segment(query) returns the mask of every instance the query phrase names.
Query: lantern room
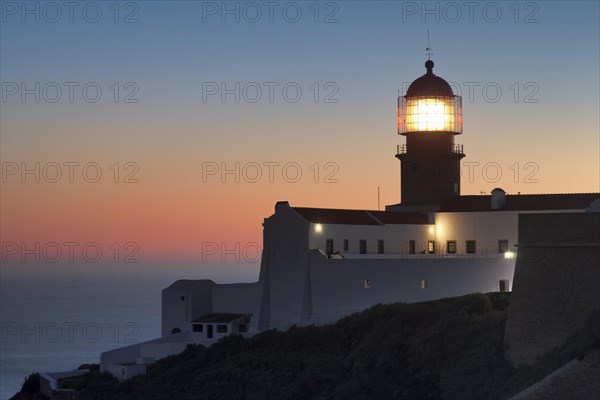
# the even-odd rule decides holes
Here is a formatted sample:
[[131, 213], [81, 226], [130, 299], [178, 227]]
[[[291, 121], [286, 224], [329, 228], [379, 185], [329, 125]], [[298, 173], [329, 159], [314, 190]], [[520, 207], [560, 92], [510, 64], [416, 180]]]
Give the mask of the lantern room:
[[426, 74], [412, 82], [405, 95], [398, 98], [398, 134], [404, 135], [415, 132], [445, 132], [456, 134], [462, 134], [462, 98], [454, 94], [451, 87], [444, 79], [433, 74], [433, 61], [429, 60], [424, 64], [427, 70]]

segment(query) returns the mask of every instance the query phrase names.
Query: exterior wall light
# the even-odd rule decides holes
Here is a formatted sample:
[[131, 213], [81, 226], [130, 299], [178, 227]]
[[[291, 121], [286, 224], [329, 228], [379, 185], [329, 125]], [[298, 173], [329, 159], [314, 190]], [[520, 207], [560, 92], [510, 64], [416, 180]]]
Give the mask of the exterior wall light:
[[514, 259], [515, 257], [515, 253], [512, 251], [506, 251], [504, 254], [504, 258], [507, 259]]

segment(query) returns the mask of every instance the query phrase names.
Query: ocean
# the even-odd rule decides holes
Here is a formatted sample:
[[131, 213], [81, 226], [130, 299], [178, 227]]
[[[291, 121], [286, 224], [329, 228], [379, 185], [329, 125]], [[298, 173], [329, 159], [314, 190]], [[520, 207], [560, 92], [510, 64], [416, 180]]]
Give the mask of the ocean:
[[0, 400], [8, 399], [19, 390], [26, 376], [33, 372], [48, 372], [72, 370], [84, 363], [98, 363], [100, 352], [138, 342], [160, 337], [161, 305], [161, 290], [179, 279], [211, 279], [218, 283], [251, 282], [258, 280], [259, 263], [217, 263], [209, 264], [198, 261], [141, 261], [135, 264], [85, 263], [52, 264], [48, 263], [5, 263], [0, 266]]

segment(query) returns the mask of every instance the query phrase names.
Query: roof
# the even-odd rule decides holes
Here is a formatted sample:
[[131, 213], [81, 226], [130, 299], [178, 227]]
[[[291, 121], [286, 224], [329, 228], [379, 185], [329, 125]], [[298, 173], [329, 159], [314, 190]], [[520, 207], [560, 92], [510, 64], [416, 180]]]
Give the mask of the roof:
[[389, 211], [369, 211], [369, 213], [379, 220], [385, 224], [429, 224], [427, 215], [419, 212], [411, 212]]
[[557, 210], [582, 209], [589, 207], [593, 200], [600, 197], [600, 193], [574, 193], [570, 194], [528, 194], [506, 195], [504, 205], [497, 209], [492, 210], [491, 205], [491, 195], [466, 195], [454, 197], [442, 204], [437, 212], [469, 212], [492, 211], [514, 211]]
[[400, 224], [427, 224], [428, 220], [427, 215], [416, 212], [377, 211], [371, 210], [331, 209], [323, 208], [315, 208], [293, 207], [291, 208], [309, 222], [315, 223], [332, 224], [367, 225]]
[[291, 208], [306, 220], [313, 223], [336, 224], [369, 225], [379, 225], [383, 224], [364, 210], [336, 209], [315, 208], [293, 207]]
[[206, 285], [214, 285], [215, 283], [214, 281], [207, 279], [196, 280], [182, 279], [183, 280], [178, 280], [173, 283], [163, 290], [185, 290], [192, 289], [197, 286]]
[[190, 322], [195, 323], [228, 323], [246, 316], [250, 316], [252, 314], [246, 314], [224, 313], [210, 313], [195, 319]]
[[432, 70], [434, 65], [433, 61], [428, 60], [425, 65], [427, 69], [427, 73], [416, 79], [409, 86], [406, 93], [406, 97], [420, 97], [418, 96], [436, 97], [440, 96], [447, 97], [453, 97], [454, 95], [451, 87], [447, 81], [437, 75], [433, 74]]

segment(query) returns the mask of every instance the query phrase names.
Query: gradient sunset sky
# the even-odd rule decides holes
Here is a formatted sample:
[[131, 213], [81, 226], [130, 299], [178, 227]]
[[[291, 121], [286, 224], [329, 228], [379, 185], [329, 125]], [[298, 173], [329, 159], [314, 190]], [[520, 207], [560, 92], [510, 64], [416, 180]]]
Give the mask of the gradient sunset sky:
[[[436, 74], [450, 82], [463, 96], [464, 133], [455, 140], [464, 146], [462, 194], [477, 194], [501, 187], [510, 193], [596, 192], [600, 190], [599, 129], [599, 3], [595, 1], [477, 2], [472, 12], [460, 1], [449, 7], [446, 2], [341, 1], [335, 2], [275, 2], [272, 17], [262, 2], [257, 2], [263, 17], [243, 2], [146, 1], [93, 3], [83, 13], [84, 2], [73, 11], [72, 22], [65, 7], [61, 17], [41, 2], [3, 2], [0, 45], [2, 90], [1, 137], [2, 179], [0, 228], [3, 242], [34, 243], [62, 242], [137, 243], [140, 258], [200, 258], [202, 242], [262, 243], [262, 220], [273, 212], [275, 201], [288, 200], [294, 206], [377, 209], [377, 186], [381, 191], [381, 206], [399, 202], [399, 162], [395, 157], [396, 145], [405, 142], [396, 132], [396, 96], [413, 80], [425, 72], [427, 28], [430, 32]], [[232, 168], [240, 164], [239, 183], [233, 175], [203, 175], [207, 167]], [[233, 95], [209, 94], [206, 89], [234, 88], [240, 82], [239, 103]], [[33, 169], [40, 164], [40, 181], [35, 183], [35, 174], [21, 175], [22, 166]], [[34, 89], [39, 81], [39, 103], [32, 92], [22, 97], [21, 89]], [[71, 103], [65, 82], [76, 82]], [[103, 96], [96, 102], [88, 101], [99, 86]], [[267, 82], [273, 82], [273, 102], [269, 101]], [[55, 180], [56, 164], [62, 166], [62, 177]], [[476, 163], [470, 177], [464, 163]], [[23, 14], [22, 3], [30, 6], [34, 13]], [[256, 182], [256, 164], [261, 166], [262, 177]], [[56, 86], [62, 87], [62, 96], [55, 102]], [[103, 175], [94, 184], [95, 174], [98, 165]], [[73, 165], [74, 174], [70, 183], [67, 165]], [[262, 87], [262, 96], [256, 102], [256, 86]], [[221, 15], [225, 3], [234, 13]], [[87, 84], [89, 89], [87, 102], [81, 90]], [[298, 86], [303, 94], [292, 103]], [[433, 12], [422, 14], [423, 3]], [[274, 165], [271, 183], [268, 165]], [[82, 168], [92, 164], [83, 178]], [[299, 165], [302, 177], [295, 177]]]

